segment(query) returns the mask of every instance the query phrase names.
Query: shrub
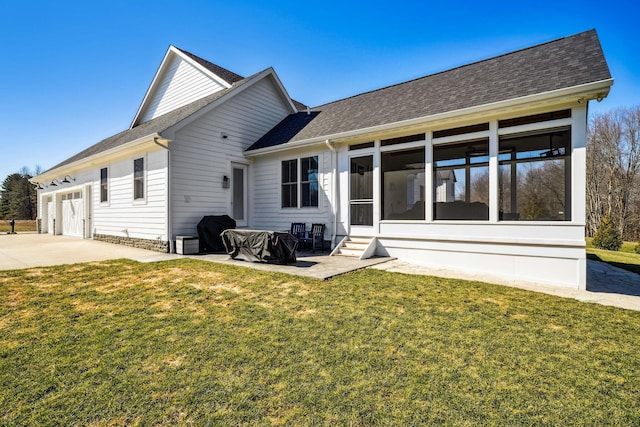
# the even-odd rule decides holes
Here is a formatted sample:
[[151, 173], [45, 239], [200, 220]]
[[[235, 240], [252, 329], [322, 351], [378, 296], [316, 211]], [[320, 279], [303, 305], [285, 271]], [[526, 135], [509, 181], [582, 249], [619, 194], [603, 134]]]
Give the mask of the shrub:
[[597, 248], [614, 251], [618, 251], [622, 245], [623, 241], [618, 231], [611, 222], [609, 212], [602, 219], [594, 236], [593, 241], [593, 245]]

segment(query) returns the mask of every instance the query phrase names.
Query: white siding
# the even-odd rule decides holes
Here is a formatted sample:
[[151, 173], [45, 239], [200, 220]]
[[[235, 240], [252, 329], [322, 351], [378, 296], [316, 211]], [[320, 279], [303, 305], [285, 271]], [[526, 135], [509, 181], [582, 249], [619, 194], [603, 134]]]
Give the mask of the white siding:
[[[270, 78], [265, 78], [205, 115], [177, 131], [171, 145], [171, 196], [173, 235], [195, 235], [197, 224], [204, 215], [231, 215], [230, 202], [230, 189], [222, 188], [223, 176], [231, 177], [231, 162], [249, 164], [242, 152], [284, 118], [290, 112]], [[249, 175], [250, 188], [254, 181], [252, 166], [249, 166]], [[249, 197], [249, 220], [253, 218], [251, 207], [254, 201]]]
[[[93, 231], [98, 234], [102, 234], [154, 240], [168, 240], [166, 233], [166, 212], [167, 153], [163, 149], [133, 156], [125, 160], [103, 165], [92, 171], [94, 176], [93, 197], [92, 204], [94, 213], [93, 218]], [[144, 156], [145, 162], [145, 199], [141, 201], [133, 200], [133, 160]], [[100, 168], [107, 166], [109, 171], [109, 197], [107, 203], [100, 203]]]
[[161, 80], [146, 102], [146, 106], [141, 113], [141, 118], [138, 123], [143, 123], [168, 112], [211, 94], [224, 89], [224, 87], [216, 82], [184, 60], [175, 54], [165, 73], [161, 76], [159, 76]]
[[[257, 229], [278, 230], [289, 230], [292, 222], [305, 222], [309, 230], [312, 223], [322, 223], [326, 225], [325, 240], [329, 240], [333, 226], [331, 202], [331, 151], [317, 148], [313, 150], [301, 150], [280, 155], [258, 158], [252, 166], [253, 176], [251, 181], [252, 217], [252, 227]], [[319, 171], [319, 194], [318, 207], [286, 208], [281, 208], [281, 161], [291, 159], [296, 159], [318, 155]]]

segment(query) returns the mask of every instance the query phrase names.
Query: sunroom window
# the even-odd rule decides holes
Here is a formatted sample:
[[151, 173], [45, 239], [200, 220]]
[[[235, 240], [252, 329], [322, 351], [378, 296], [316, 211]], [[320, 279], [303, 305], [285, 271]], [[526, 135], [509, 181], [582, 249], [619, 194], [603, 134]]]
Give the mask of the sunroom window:
[[424, 204], [425, 168], [425, 148], [409, 150], [388, 152], [381, 153], [382, 184], [383, 191], [382, 196], [382, 220], [425, 220]]
[[434, 175], [433, 179], [434, 191], [434, 220], [489, 220], [489, 141], [485, 139], [479, 141], [434, 146], [433, 150], [434, 166]]
[[515, 221], [571, 221], [571, 201], [570, 190], [571, 140], [569, 128], [533, 134], [501, 137], [499, 147], [500, 152], [499, 157], [500, 170], [499, 177], [499, 210], [500, 220]]

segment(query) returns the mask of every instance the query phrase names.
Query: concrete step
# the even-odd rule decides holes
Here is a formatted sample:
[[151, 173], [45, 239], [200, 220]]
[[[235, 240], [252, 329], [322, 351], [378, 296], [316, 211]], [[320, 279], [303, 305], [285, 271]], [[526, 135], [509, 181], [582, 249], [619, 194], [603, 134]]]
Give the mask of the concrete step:
[[342, 247], [339, 249], [340, 255], [343, 255], [355, 257], [359, 257], [363, 254], [363, 250], [353, 250], [348, 248]]

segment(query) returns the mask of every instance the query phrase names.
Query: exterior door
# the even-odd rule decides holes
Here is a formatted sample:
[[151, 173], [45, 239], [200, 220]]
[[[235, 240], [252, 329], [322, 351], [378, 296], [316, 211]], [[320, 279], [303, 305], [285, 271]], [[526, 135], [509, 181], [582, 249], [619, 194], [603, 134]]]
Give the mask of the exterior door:
[[79, 237], [83, 237], [84, 211], [84, 206], [80, 191], [69, 193], [62, 196], [62, 234], [68, 236]]
[[350, 235], [370, 235], [373, 233], [374, 199], [374, 172], [373, 155], [367, 155], [363, 156], [350, 158], [349, 189], [349, 209]]
[[231, 211], [233, 219], [235, 220], [238, 227], [246, 227], [248, 224], [248, 202], [247, 198], [248, 188], [248, 180], [247, 178], [248, 166], [240, 164], [232, 164], [231, 191]]

